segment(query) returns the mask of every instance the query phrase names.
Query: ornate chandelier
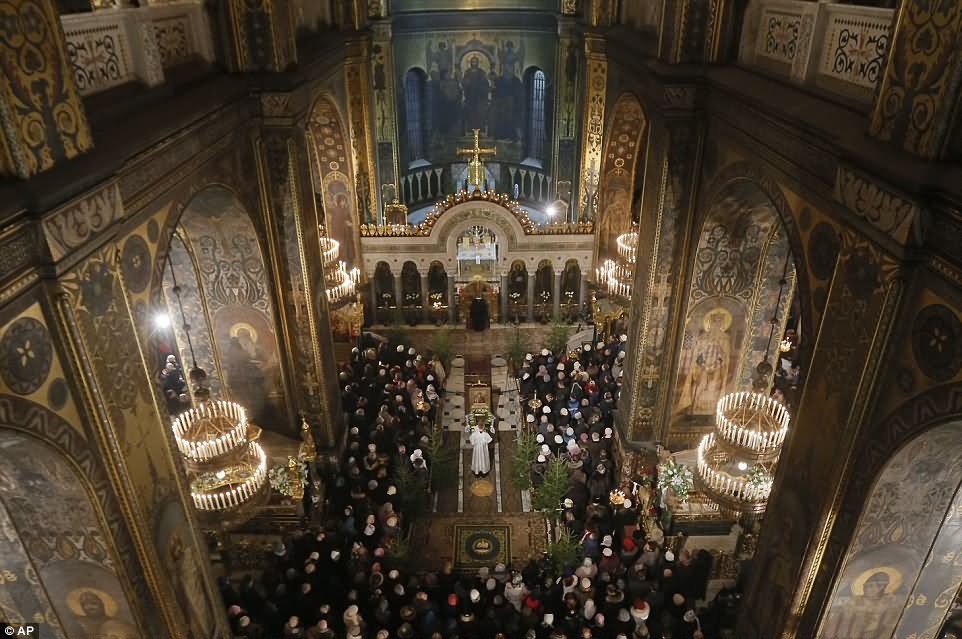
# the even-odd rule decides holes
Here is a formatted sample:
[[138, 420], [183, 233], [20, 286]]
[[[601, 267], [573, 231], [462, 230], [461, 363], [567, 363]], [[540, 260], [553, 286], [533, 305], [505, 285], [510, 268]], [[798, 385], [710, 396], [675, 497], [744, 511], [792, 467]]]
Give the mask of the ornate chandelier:
[[610, 296], [626, 300], [631, 297], [634, 277], [634, 268], [637, 256], [638, 231], [632, 231], [620, 235], [616, 238], [616, 242], [618, 255], [616, 260], [606, 259], [597, 269], [596, 274], [598, 282], [607, 291]]
[[193, 503], [200, 513], [217, 519], [220, 525], [238, 523], [252, 515], [255, 508], [266, 502], [271, 492], [267, 481], [267, 456], [257, 440], [261, 429], [249, 422], [244, 408], [235, 402], [222, 400], [210, 401], [206, 382], [206, 374], [200, 367], [191, 370], [191, 380], [194, 385], [195, 406], [172, 421], [172, 428], [176, 444], [185, 460]]
[[778, 460], [790, 420], [789, 412], [782, 404], [768, 396], [757, 392], [744, 391], [726, 395], [719, 400], [716, 409], [714, 432], [705, 435], [697, 450], [696, 487], [719, 505], [722, 513], [737, 518], [741, 516], [750, 519], [763, 514], [772, 488], [773, 470]]
[[326, 292], [329, 305], [333, 307], [339, 307], [350, 301], [354, 301], [357, 283], [360, 279], [360, 272], [358, 268], [348, 269], [345, 261], [339, 259], [339, 242], [328, 236], [322, 225], [319, 229], [319, 238], [322, 254], [323, 267], [325, 274]]

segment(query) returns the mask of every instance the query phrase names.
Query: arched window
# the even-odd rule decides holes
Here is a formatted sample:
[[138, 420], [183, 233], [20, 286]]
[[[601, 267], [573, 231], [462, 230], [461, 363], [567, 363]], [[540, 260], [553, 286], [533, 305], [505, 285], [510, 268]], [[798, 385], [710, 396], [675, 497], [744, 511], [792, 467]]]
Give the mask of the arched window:
[[527, 100], [526, 147], [526, 156], [539, 162], [543, 161], [545, 134], [545, 74], [539, 69], [534, 69], [528, 72], [527, 83]]
[[425, 112], [426, 102], [425, 98], [426, 78], [424, 71], [416, 68], [408, 71], [405, 78], [405, 111], [408, 157], [409, 161], [413, 162], [425, 159]]

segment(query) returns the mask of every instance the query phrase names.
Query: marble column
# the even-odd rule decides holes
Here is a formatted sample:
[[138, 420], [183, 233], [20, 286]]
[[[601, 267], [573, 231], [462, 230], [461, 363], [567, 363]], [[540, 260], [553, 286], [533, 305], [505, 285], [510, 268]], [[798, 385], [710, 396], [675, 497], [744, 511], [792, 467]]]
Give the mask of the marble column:
[[552, 298], [553, 300], [553, 307], [552, 311], [553, 319], [556, 321], [560, 320], [561, 316], [560, 307], [562, 273], [557, 270], [554, 274]]
[[586, 276], [582, 273], [580, 277], [579, 285], [578, 300], [578, 312], [579, 316], [585, 313], [585, 298], [586, 294], [587, 282]]
[[448, 310], [448, 320], [451, 325], [455, 324], [457, 320], [456, 311], [456, 305], [457, 303], [455, 289], [455, 283], [454, 276], [448, 273], [447, 278], [447, 288]]
[[428, 275], [427, 271], [420, 273], [420, 296], [422, 311], [420, 321], [425, 322], [429, 321], [431, 305]]
[[509, 320], [508, 315], [508, 306], [509, 302], [508, 293], [508, 274], [503, 274], [500, 279], [501, 292], [500, 290], [501, 307], [500, 311], [501, 322], [507, 324]]
[[527, 322], [534, 322], [535, 291], [535, 284], [536, 278], [530, 273], [528, 273], [527, 278]]

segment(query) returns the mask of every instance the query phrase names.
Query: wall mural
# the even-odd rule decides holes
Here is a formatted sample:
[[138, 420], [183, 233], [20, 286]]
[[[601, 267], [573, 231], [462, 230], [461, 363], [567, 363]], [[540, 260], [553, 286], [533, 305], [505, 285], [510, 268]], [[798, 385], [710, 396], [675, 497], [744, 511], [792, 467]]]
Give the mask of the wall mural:
[[[181, 367], [184, 372], [185, 380], [192, 365], [192, 353], [197, 363], [207, 374], [212, 398], [221, 398], [223, 382], [219, 359], [214, 350], [209, 326], [193, 261], [187, 247], [181, 237], [186, 236], [185, 232], [181, 230], [181, 235], [172, 238], [169, 249], [170, 263], [165, 267], [163, 279], [163, 289], [167, 312], [171, 320], [171, 328], [175, 337]], [[178, 298], [173, 292], [175, 276], [180, 290], [179, 303], [183, 305], [184, 317], [191, 325], [190, 344], [184, 330]]]
[[[404, 158], [410, 157], [408, 133], [411, 118], [422, 118], [421, 126], [425, 134], [425, 159], [435, 164], [459, 161], [456, 151], [475, 127], [485, 139], [497, 141], [498, 162], [518, 163], [524, 159], [523, 137], [526, 118], [526, 74], [535, 67], [545, 74], [545, 108], [553, 104], [553, 85], [557, 38], [553, 33], [511, 31], [479, 30], [461, 32], [440, 32], [421, 35], [397, 34], [393, 40], [397, 78], [397, 94], [398, 110], [406, 124], [398, 126]], [[421, 113], [407, 113], [412, 79], [408, 72], [413, 70], [420, 74], [423, 82]], [[545, 110], [545, 148], [550, 150], [550, 112]]]
[[767, 324], [760, 328], [749, 324], [754, 295], [771, 296], [770, 292], [758, 291], [759, 287], [774, 287], [776, 296], [781, 269], [775, 277], [760, 277], [759, 267], [765, 265], [765, 251], [777, 217], [766, 195], [751, 183], [739, 181], [725, 188], [710, 210], [698, 242], [689, 297], [690, 308], [686, 320], [672, 407], [672, 419], [676, 424], [713, 415], [717, 401], [723, 395], [734, 390], [743, 350], [753, 329], [764, 330]]
[[223, 368], [222, 375], [232, 397], [241, 398], [252, 419], [260, 425], [269, 427], [288, 423], [285, 405], [268, 277], [254, 226], [247, 212], [231, 191], [218, 187], [211, 187], [198, 193], [184, 211], [181, 223], [194, 250], [212, 323], [212, 327]]
[[646, 119], [639, 101], [632, 95], [626, 94], [619, 97], [614, 105], [603, 156], [602, 183], [599, 188], [598, 259], [614, 258], [617, 252], [616, 237], [630, 229], [635, 176], [641, 138], [646, 126]]
[[[927, 432], [911, 442], [892, 457], [880, 474], [865, 505], [819, 633], [819, 639], [872, 639], [892, 636], [898, 626], [897, 637], [932, 636], [937, 629], [918, 635], [910, 633], [928, 630], [928, 614], [923, 614], [914, 627], [905, 628], [914, 615], [911, 608], [916, 606], [926, 607], [940, 622], [959, 584], [958, 568], [952, 583], [940, 582], [937, 587], [927, 592], [912, 592], [927, 584], [926, 580], [917, 581], [934, 541], [938, 548], [943, 526], [943, 517], [932, 513], [948, 514], [957, 497], [962, 476], [962, 425], [954, 422]], [[945, 532], [957, 540], [959, 512], [952, 512], [945, 524]], [[935, 561], [945, 560], [943, 552]]]
[[[17, 576], [25, 582], [31, 581], [31, 571], [36, 570], [34, 577], [47, 593], [55, 615], [48, 615], [54, 623], [52, 629], [57, 637], [116, 637], [120, 639], [141, 639], [142, 635], [136, 626], [104, 533], [80, 478], [67, 461], [50, 448], [19, 433], [5, 431], [0, 434], [0, 450], [6, 462], [0, 466], [0, 494], [4, 495], [0, 513], [5, 513], [15, 527], [13, 538], [5, 534], [0, 544], [16, 543], [16, 531], [32, 564]], [[23, 601], [27, 582], [14, 586], [17, 580], [4, 577], [2, 599]]]
[[[787, 235], [782, 224], [774, 224], [768, 238], [751, 306], [751, 312], [747, 326], [754, 329], [742, 353], [737, 380], [737, 388], [750, 388], [758, 364], [765, 358], [773, 367], [779, 363], [776, 354], [790, 308], [795, 288], [795, 267], [791, 258]], [[780, 303], [778, 282], [784, 270], [786, 282]], [[777, 318], [773, 334], [768, 329], [772, 316]]]
[[349, 157], [350, 148], [336, 108], [331, 100], [321, 96], [314, 105], [309, 116], [308, 128], [314, 143], [313, 155], [316, 165], [313, 172], [315, 193], [322, 194], [324, 224], [331, 237], [340, 243], [340, 258], [352, 265], [356, 264], [358, 235], [355, 231], [357, 217], [353, 186], [353, 170]]

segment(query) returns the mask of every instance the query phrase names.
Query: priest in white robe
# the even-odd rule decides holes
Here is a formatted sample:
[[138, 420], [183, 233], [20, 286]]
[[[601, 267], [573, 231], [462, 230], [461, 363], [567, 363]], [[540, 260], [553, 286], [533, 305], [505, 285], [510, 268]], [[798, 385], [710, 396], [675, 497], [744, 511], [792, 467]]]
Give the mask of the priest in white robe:
[[492, 436], [485, 430], [480, 428], [475, 428], [469, 439], [473, 449], [471, 469], [475, 476], [482, 476], [488, 474], [490, 470], [490, 454], [488, 446], [492, 440]]

